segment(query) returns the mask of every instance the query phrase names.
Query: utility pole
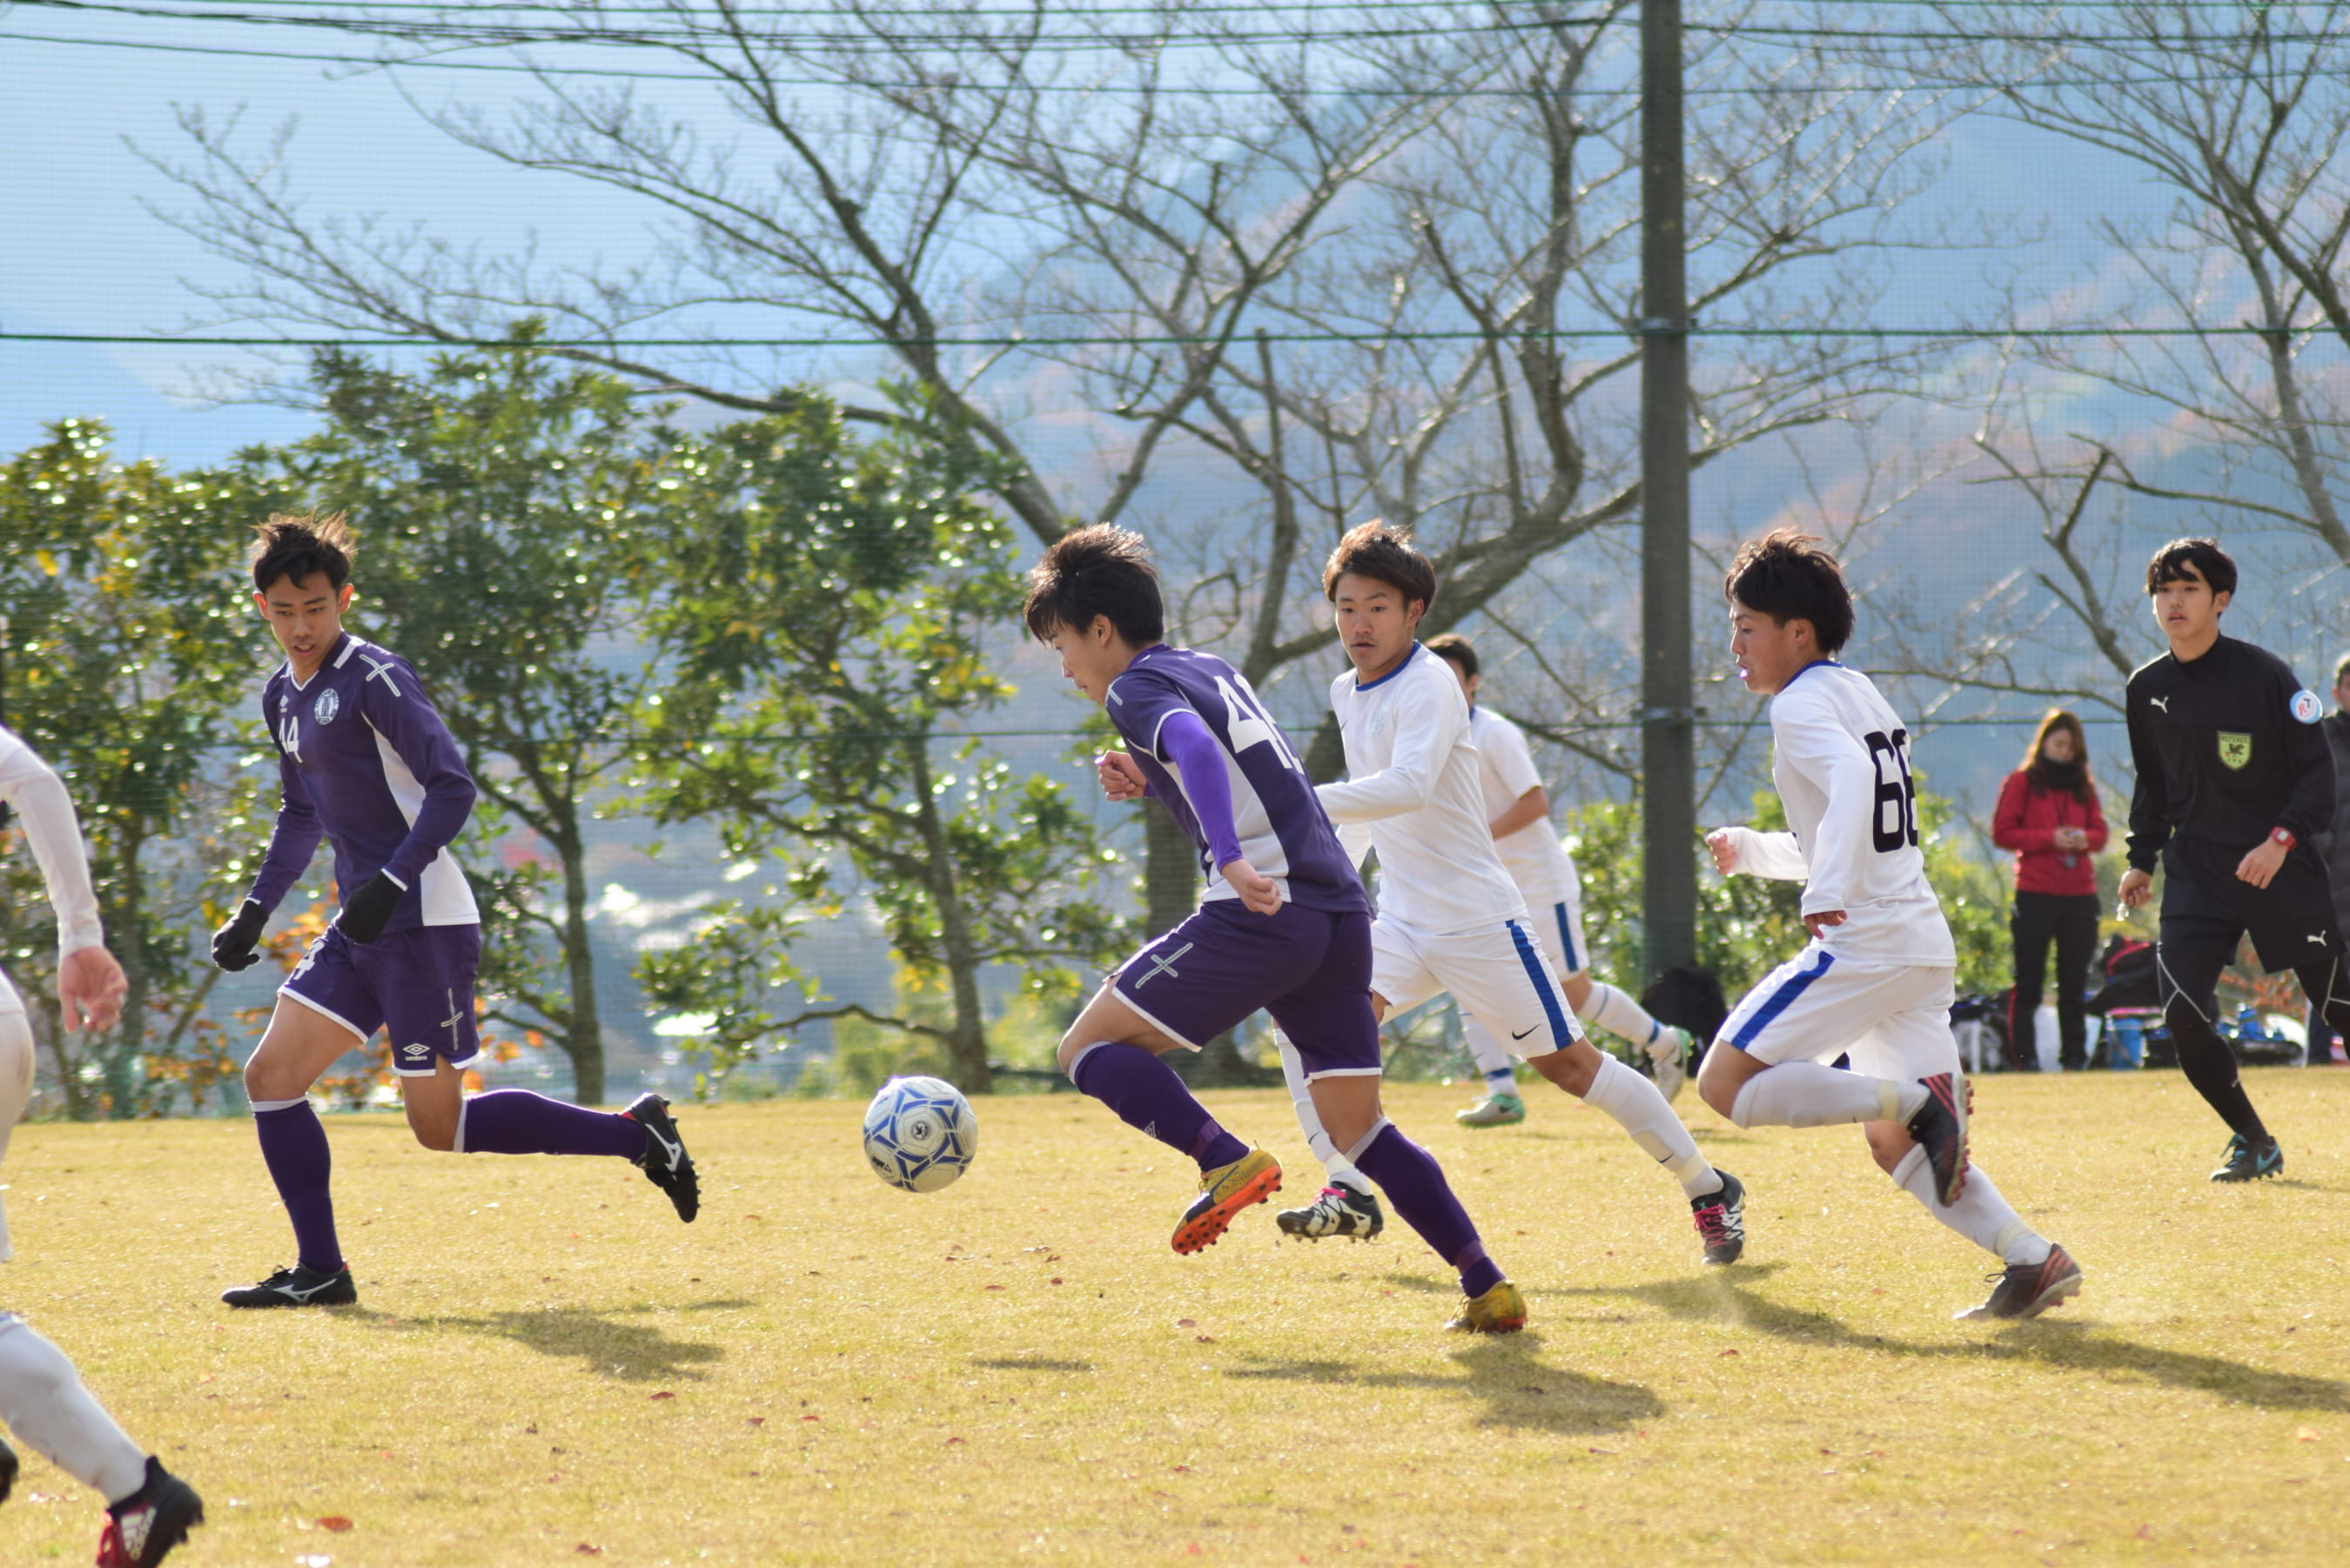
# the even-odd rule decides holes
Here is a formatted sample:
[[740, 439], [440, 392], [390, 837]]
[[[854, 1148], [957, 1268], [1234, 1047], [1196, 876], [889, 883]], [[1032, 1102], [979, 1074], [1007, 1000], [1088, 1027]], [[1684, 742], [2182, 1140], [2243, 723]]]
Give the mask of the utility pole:
[[1694, 729], [1690, 618], [1687, 305], [1681, 0], [1642, 0], [1640, 27], [1642, 203], [1641, 379], [1643, 910], [1647, 973], [1650, 979], [1696, 958]]

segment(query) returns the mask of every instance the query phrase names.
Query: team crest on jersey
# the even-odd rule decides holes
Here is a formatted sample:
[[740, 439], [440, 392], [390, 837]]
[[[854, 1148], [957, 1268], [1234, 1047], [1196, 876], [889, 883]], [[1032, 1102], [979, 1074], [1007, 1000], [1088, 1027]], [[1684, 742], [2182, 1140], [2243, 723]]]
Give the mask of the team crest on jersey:
[[2218, 754], [2222, 763], [2230, 770], [2242, 770], [2251, 759], [2252, 737], [2249, 732], [2217, 732]]
[[332, 722], [339, 710], [339, 700], [337, 691], [332, 687], [321, 691], [313, 705], [314, 717], [321, 725]]
[[2292, 716], [2303, 724], [2317, 724], [2322, 715], [2322, 701], [2314, 691], [2304, 689], [2295, 691], [2290, 701], [2289, 707]]

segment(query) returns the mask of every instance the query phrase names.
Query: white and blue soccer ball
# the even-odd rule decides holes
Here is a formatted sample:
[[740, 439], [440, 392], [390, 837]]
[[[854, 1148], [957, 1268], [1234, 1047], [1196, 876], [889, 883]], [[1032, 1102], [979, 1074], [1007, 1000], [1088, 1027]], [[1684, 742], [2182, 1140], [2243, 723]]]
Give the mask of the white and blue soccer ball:
[[863, 1145], [868, 1163], [884, 1182], [910, 1192], [935, 1192], [954, 1182], [969, 1167], [976, 1154], [976, 1119], [969, 1102], [954, 1085], [930, 1075], [893, 1077], [876, 1093], [863, 1120]]

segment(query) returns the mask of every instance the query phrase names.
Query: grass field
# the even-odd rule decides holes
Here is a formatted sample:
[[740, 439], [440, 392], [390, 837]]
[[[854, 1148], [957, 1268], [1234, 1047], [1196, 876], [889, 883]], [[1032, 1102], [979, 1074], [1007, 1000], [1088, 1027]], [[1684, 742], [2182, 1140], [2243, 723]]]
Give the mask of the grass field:
[[[1682, 1096], [1702, 1144], [1751, 1187], [1749, 1264], [1705, 1272], [1676, 1188], [1596, 1115], [1545, 1092], [1524, 1127], [1469, 1135], [1450, 1123], [1461, 1089], [1398, 1087], [1389, 1109], [1436, 1150], [1534, 1314], [1524, 1336], [1471, 1342], [1437, 1331], [1457, 1299], [1448, 1273], [1399, 1225], [1376, 1245], [1277, 1243], [1265, 1209], [1202, 1257], [1176, 1258], [1164, 1238], [1193, 1184], [1173, 1158], [1075, 1095], [983, 1102], [980, 1163], [948, 1192], [921, 1199], [886, 1189], [860, 1164], [850, 1103], [688, 1108], [681, 1121], [705, 1177], [703, 1218], [684, 1229], [639, 1174], [614, 1161], [428, 1155], [389, 1117], [335, 1118], [338, 1195], [362, 1298], [355, 1309], [231, 1315], [214, 1296], [290, 1255], [283, 1220], [244, 1123], [21, 1127], [4, 1173], [17, 1251], [0, 1296], [66, 1347], [119, 1417], [204, 1491], [212, 1520], [174, 1564], [1149, 1563], [2341, 1563], [2350, 1559], [2349, 1074], [2273, 1070], [2250, 1076], [2290, 1157], [2289, 1179], [2246, 1190], [2205, 1183], [2223, 1136], [2177, 1074], [1983, 1081], [1975, 1150], [2029, 1218], [2084, 1261], [2086, 1294], [2036, 1324], [1954, 1324], [1990, 1261], [1930, 1221], [1867, 1164], [1856, 1131], [1741, 1133]], [[0, 1563], [88, 1561], [98, 1501], [30, 1454], [16, 1500], [0, 1511]], [[1211, 1096], [1219, 1116], [1289, 1164], [1288, 1199], [1318, 1186], [1278, 1092]]]

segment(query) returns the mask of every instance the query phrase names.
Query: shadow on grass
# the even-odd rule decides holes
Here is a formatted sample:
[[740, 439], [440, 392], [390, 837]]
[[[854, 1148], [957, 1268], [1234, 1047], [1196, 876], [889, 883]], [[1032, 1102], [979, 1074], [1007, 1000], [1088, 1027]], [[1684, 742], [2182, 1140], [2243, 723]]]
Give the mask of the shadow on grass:
[[[396, 1326], [475, 1334], [508, 1339], [547, 1356], [577, 1358], [586, 1369], [629, 1382], [700, 1380], [703, 1375], [694, 1368], [722, 1359], [726, 1352], [720, 1346], [670, 1338], [654, 1325], [621, 1321], [625, 1316], [653, 1309], [555, 1307], [533, 1311], [508, 1311], [480, 1316], [418, 1316], [387, 1321]], [[756, 1304], [740, 1301], [714, 1301], [690, 1304], [681, 1311], [734, 1310]]]
[[1004, 1356], [1001, 1357], [972, 1357], [969, 1365], [980, 1369], [1072, 1374], [1086, 1374], [1094, 1371], [1093, 1364], [1085, 1361], [1026, 1356]]
[[1649, 1389], [1544, 1366], [1538, 1359], [1540, 1340], [1513, 1336], [1475, 1340], [1451, 1355], [1462, 1373], [1454, 1376], [1362, 1367], [1352, 1362], [1334, 1359], [1251, 1361], [1223, 1373], [1233, 1379], [1284, 1381], [1326, 1386], [1409, 1389], [1459, 1396], [1482, 1403], [1479, 1424], [1566, 1435], [1584, 1435], [1618, 1431], [1661, 1417], [1666, 1407]]
[[1856, 1332], [1828, 1314], [1772, 1302], [1747, 1288], [1784, 1265], [1773, 1264], [1717, 1270], [1697, 1278], [1624, 1287], [1575, 1287], [1544, 1293], [1639, 1300], [1681, 1320], [1729, 1322], [1774, 1337], [1811, 1345], [1839, 1345], [1912, 1356], [2033, 1363], [2061, 1370], [2087, 1372], [2115, 1382], [2149, 1381], [2210, 1393], [2231, 1403], [2277, 1409], [2350, 1412], [2350, 1385], [2334, 1379], [2277, 1371], [2220, 1357], [2145, 1345], [2089, 1324], [2050, 1318], [2011, 1323], [1980, 1344], [1920, 1344]]

